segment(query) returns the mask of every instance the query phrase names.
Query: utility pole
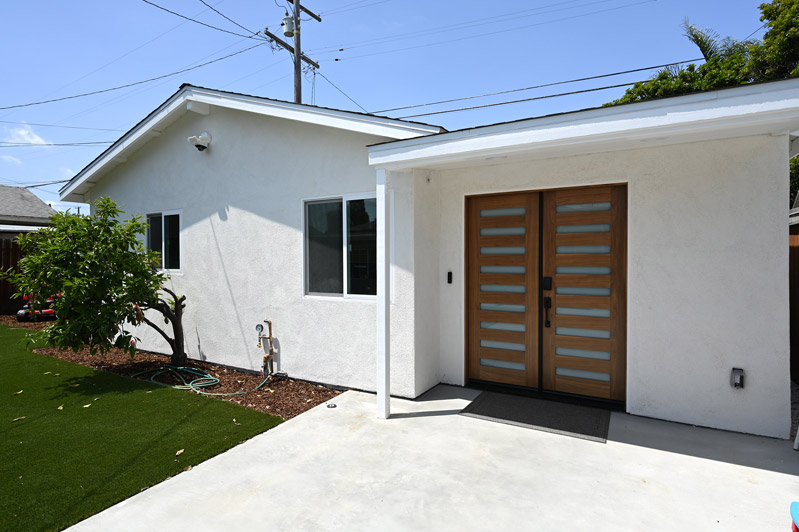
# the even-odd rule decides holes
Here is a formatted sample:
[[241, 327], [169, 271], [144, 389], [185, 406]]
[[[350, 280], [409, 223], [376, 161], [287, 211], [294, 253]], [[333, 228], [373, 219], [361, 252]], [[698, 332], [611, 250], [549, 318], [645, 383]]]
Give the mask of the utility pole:
[[284, 26], [283, 34], [287, 37], [294, 37], [294, 46], [290, 45], [279, 37], [270, 32], [268, 28], [264, 29], [264, 34], [270, 39], [278, 45], [292, 53], [294, 58], [294, 82], [295, 86], [294, 95], [294, 99], [295, 103], [302, 103], [302, 63], [303, 61], [317, 69], [320, 65], [303, 54], [301, 49], [300, 12], [303, 11], [319, 22], [322, 20], [320, 16], [312, 12], [300, 4], [300, 0], [293, 0], [293, 15], [284, 17], [283, 28]]
[[294, 34], [294, 92], [295, 103], [302, 103], [302, 78], [301, 43], [301, 29], [300, 25], [301, 21], [300, 14], [300, 0], [293, 0], [294, 8], [293, 13], [295, 33]]

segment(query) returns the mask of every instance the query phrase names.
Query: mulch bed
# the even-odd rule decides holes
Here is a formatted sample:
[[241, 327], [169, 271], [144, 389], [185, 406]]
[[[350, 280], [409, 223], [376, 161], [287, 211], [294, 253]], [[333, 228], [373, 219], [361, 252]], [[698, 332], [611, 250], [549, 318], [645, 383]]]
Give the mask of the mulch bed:
[[[213, 397], [238, 404], [250, 408], [289, 419], [337, 396], [342, 392], [321, 385], [288, 378], [273, 377], [258, 390], [253, 390], [264, 380], [258, 375], [223, 367], [197, 360], [190, 360], [190, 366], [206, 371], [220, 380], [219, 384], [204, 391], [219, 393], [247, 392], [242, 395]], [[88, 349], [75, 352], [53, 348], [41, 348], [35, 352], [97, 369], [131, 377], [140, 372], [156, 369], [170, 361], [169, 356], [139, 351], [134, 358], [118, 349], [113, 349], [104, 355], [90, 355]], [[40, 330], [47, 326], [49, 322], [18, 323], [14, 316], [0, 316], [0, 323], [6, 325], [34, 330]], [[167, 373], [155, 379], [165, 384], [179, 383]], [[140, 377], [147, 379], [150, 374]]]

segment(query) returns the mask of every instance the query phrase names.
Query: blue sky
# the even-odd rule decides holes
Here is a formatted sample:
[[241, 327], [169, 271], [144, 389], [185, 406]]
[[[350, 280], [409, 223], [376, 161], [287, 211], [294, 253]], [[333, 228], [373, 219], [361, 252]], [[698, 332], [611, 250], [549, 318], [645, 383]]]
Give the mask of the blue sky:
[[[699, 58], [698, 50], [683, 37], [680, 25], [686, 17], [694, 24], [737, 39], [762, 36], [759, 2], [744, 0], [512, 0], [501, 2], [441, 0], [304, 0], [303, 5], [322, 16], [323, 22], [303, 21], [303, 51], [320, 64], [320, 72], [347, 94], [349, 99], [319, 75], [307, 74], [303, 87], [304, 102], [341, 109], [374, 111], [508, 90]], [[93, 1], [44, 0], [35, 2], [7, 1], [0, 4], [0, 108], [105, 89], [167, 74], [228, 55], [260, 43], [185, 20], [139, 0]], [[185, 83], [285, 100], [293, 99], [293, 70], [288, 52], [260, 47], [182, 74], [120, 90], [46, 104], [0, 111], [0, 184], [34, 184], [70, 178], [100, 153], [108, 144], [61, 147], [40, 144], [114, 141]], [[454, 129], [597, 106], [622, 95], [623, 87], [587, 93], [482, 109], [412, 118]], [[654, 70], [447, 104], [382, 113], [394, 117], [581, 90], [648, 79]], [[279, 32], [285, 0], [205, 0], [208, 4], [247, 29]], [[165, 8], [234, 33], [248, 33], [196, 0], [151, 0]], [[58, 185], [31, 189], [47, 202], [58, 202]], [[9, 142], [38, 144], [10, 147]]]

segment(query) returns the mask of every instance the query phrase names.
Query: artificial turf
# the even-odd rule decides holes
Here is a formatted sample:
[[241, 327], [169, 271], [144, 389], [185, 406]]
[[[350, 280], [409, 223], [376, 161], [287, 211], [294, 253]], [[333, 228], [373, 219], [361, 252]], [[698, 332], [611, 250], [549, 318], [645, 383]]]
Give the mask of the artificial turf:
[[102, 510], [280, 423], [280, 418], [214, 399], [108, 373], [30, 352], [25, 338], [27, 330], [0, 326], [0, 530], [60, 530]]

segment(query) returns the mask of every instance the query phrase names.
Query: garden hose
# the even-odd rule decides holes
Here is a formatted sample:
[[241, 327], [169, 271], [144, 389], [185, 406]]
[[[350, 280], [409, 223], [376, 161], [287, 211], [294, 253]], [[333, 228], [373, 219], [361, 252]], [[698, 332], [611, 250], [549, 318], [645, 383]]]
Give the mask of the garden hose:
[[[209, 392], [202, 389], [217, 385], [221, 381], [209, 373], [195, 368], [164, 365], [158, 368], [143, 371], [132, 375], [133, 378], [152, 373], [148, 380], [160, 384], [154, 379], [159, 376], [168, 373], [177, 377], [183, 384], [175, 385], [171, 387], [184, 390], [191, 390], [199, 394], [217, 396], [225, 396], [242, 395], [248, 393], [247, 391], [242, 392], [220, 393]], [[249, 391], [255, 391], [261, 388], [269, 379], [267, 376], [257, 387]]]

